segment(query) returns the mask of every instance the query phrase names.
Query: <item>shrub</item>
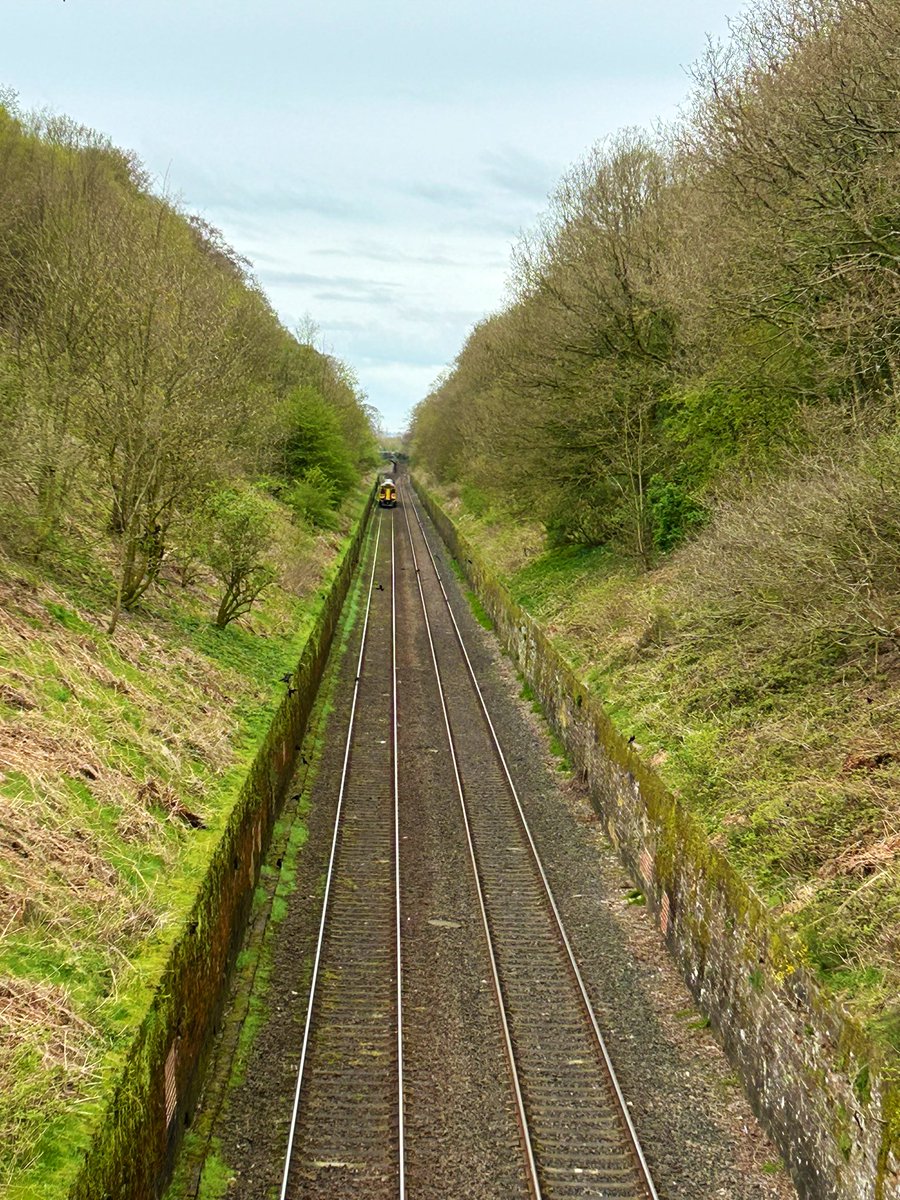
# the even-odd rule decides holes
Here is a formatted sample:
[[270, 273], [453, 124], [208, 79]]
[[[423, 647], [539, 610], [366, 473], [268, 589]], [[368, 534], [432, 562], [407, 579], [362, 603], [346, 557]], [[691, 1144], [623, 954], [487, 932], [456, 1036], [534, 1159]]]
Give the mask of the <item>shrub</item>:
[[312, 525], [320, 528], [331, 529], [336, 528], [336, 515], [335, 508], [337, 487], [320, 466], [316, 465], [306, 470], [300, 478], [294, 480], [282, 493], [282, 497], [295, 514]]
[[683, 486], [654, 475], [649, 482], [648, 493], [650, 507], [653, 542], [656, 549], [666, 553], [681, 543], [694, 530], [703, 524], [706, 516], [705, 510]]
[[264, 560], [271, 544], [273, 532], [271, 504], [253, 490], [224, 489], [206, 503], [210, 529], [208, 556], [213, 572], [225, 586], [214, 622], [218, 628], [224, 628], [231, 622], [250, 611], [254, 603], [275, 578], [274, 568]]
[[705, 536], [685, 551], [690, 608], [707, 614], [721, 637], [721, 622], [740, 628], [743, 643], [772, 649], [797, 638], [808, 648], [823, 641], [849, 656], [856, 649], [898, 642], [900, 632], [900, 438], [891, 435], [865, 443], [851, 443], [840, 453], [811, 454], [797, 462], [788, 474], [783, 470], [723, 505]]

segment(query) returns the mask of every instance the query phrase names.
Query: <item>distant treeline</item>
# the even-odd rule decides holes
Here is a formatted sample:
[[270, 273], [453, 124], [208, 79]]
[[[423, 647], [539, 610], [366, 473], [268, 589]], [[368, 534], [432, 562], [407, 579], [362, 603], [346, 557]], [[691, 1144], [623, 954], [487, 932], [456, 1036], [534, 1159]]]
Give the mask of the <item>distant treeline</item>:
[[0, 102], [0, 545], [9, 553], [40, 556], [65, 537], [67, 523], [94, 521], [98, 536], [111, 537], [118, 566], [111, 626], [156, 583], [163, 562], [176, 551], [186, 572], [194, 550], [216, 567], [226, 589], [238, 587], [237, 609], [265, 576], [266, 505], [276, 493], [307, 523], [327, 524], [334, 509], [358, 480], [360, 466], [374, 459], [374, 416], [347, 368], [287, 332], [250, 273], [249, 264], [228, 246], [216, 229], [156, 192], [141, 163], [100, 136], [63, 117], [21, 114], [9, 94]]
[[599, 145], [561, 181], [540, 224], [515, 249], [509, 306], [476, 327], [451, 370], [414, 413], [414, 444], [419, 457], [442, 482], [456, 481], [510, 510], [537, 515], [553, 543], [611, 544], [648, 565], [710, 519], [722, 496], [796, 455], [841, 453], [840, 446], [891, 428], [896, 420], [900, 337], [900, 7], [891, 0], [762, 0], [735, 22], [729, 44], [711, 47], [694, 71], [694, 87], [678, 124], [654, 136], [630, 129]]

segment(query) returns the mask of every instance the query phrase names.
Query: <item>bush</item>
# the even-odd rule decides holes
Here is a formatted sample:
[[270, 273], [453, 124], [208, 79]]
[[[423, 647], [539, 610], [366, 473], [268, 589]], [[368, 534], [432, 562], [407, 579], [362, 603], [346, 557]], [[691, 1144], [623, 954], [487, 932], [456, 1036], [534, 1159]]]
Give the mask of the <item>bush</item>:
[[682, 483], [704, 490], [726, 467], [735, 462], [762, 464], [789, 440], [797, 420], [797, 399], [787, 393], [762, 387], [754, 389], [715, 383], [703, 383], [669, 394], [663, 402], [660, 428], [667, 457], [675, 469], [671, 472]]
[[254, 490], [225, 489], [212, 497], [207, 504], [209, 527], [208, 559], [216, 576], [225, 586], [215, 619], [216, 626], [223, 629], [231, 622], [250, 611], [254, 603], [275, 578], [275, 571], [265, 560], [272, 541], [273, 525], [271, 504]]
[[659, 476], [652, 476], [648, 488], [653, 542], [656, 549], [664, 553], [676, 547], [693, 531], [701, 526], [706, 518], [706, 511], [694, 498], [687, 489], [676, 483], [665, 480]]
[[310, 524], [325, 529], [335, 529], [337, 524], [337, 515], [335, 509], [337, 488], [320, 466], [313, 466], [304, 472], [301, 478], [296, 479], [282, 492], [282, 497], [296, 515]]
[[900, 438], [892, 436], [846, 447], [842, 454], [812, 454], [798, 462], [790, 473], [781, 473], [723, 506], [706, 535], [686, 551], [691, 607], [700, 606], [741, 628], [743, 642], [750, 642], [754, 628], [766, 646], [798, 636], [809, 646], [821, 636], [850, 653], [852, 648], [900, 639]]

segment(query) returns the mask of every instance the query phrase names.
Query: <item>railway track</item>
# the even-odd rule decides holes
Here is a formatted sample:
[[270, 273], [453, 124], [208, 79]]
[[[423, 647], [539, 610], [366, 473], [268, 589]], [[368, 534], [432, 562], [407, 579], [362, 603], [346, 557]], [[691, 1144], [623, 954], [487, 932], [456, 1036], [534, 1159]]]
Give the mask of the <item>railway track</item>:
[[340, 786], [281, 1188], [281, 1199], [300, 1197], [395, 1199], [404, 1195], [402, 1009], [399, 928], [399, 875], [396, 746], [395, 566], [394, 527], [392, 517], [378, 514]]
[[[398, 762], [397, 586], [416, 590], [436, 686], [433, 722], [451, 762], [456, 795], [442, 800], [457, 805], [465, 839], [484, 975], [489, 979], [499, 1028], [496, 1071], [507, 1079], [518, 1132], [516, 1193], [542, 1200], [658, 1200], [570, 942], [569, 942], [412, 494], [401, 485], [401, 507], [379, 515], [333, 839], [280, 1200], [308, 1197], [407, 1197], [403, 1066], [401, 904], [415, 904], [415, 897], [401, 898]], [[440, 1179], [427, 1187], [427, 1195], [443, 1195]], [[504, 1189], [497, 1200], [513, 1200]]]
[[402, 489], [408, 536], [430, 641], [462, 815], [466, 828], [503, 1028], [511, 1081], [516, 1097], [531, 1194], [550, 1200], [589, 1197], [599, 1200], [657, 1200], [657, 1193], [576, 960], [430, 546], [420, 514], [407, 486]]

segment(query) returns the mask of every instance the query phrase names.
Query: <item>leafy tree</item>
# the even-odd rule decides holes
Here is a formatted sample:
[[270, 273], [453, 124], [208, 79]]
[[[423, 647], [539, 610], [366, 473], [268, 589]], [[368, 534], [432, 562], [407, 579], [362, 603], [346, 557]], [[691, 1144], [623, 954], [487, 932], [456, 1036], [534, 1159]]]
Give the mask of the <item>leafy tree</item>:
[[284, 473], [288, 479], [300, 479], [315, 467], [328, 482], [336, 499], [342, 498], [359, 478], [342, 432], [339, 417], [322, 395], [309, 385], [295, 390], [288, 398], [288, 432], [282, 451]]
[[756, 0], [735, 23], [729, 43], [712, 46], [696, 71], [696, 86], [684, 120], [655, 139], [631, 129], [598, 146], [563, 178], [541, 223], [522, 239], [514, 255], [509, 306], [475, 329], [450, 371], [414, 413], [414, 451], [441, 480], [474, 485], [511, 511], [537, 515], [554, 541], [613, 541], [645, 564], [694, 529], [732, 473], [759, 470], [834, 426], [848, 430], [891, 428], [900, 390], [900, 251], [895, 210], [900, 178], [894, 146], [900, 113], [896, 45], [900, 36], [900, 11], [891, 0]]
[[520, 244], [514, 260], [515, 304], [474, 332], [453, 370], [416, 414], [415, 437], [442, 477], [462, 472], [481, 486], [501, 488], [515, 507], [538, 514], [554, 541], [620, 542], [646, 563], [654, 552], [646, 487], [658, 464], [657, 403], [673, 377], [678, 350], [676, 321], [666, 296], [657, 285], [667, 241], [661, 211], [669, 180], [669, 167], [662, 151], [641, 134], [628, 130], [616, 140], [598, 147], [564, 178], [539, 229]]
[[247, 423], [253, 419], [253, 348], [242, 320], [246, 295], [230, 272], [223, 273], [214, 260], [198, 252], [191, 229], [168, 205], [156, 200], [135, 205], [125, 212], [119, 229], [122, 253], [114, 265], [112, 288], [116, 309], [109, 333], [92, 362], [94, 390], [89, 407], [88, 428], [111, 493], [111, 526], [121, 539], [121, 573], [110, 630], [114, 629], [121, 608], [131, 609], [157, 578], [169, 528], [179, 508], [195, 504], [207, 484], [221, 476], [232, 455], [239, 452]]
[[896, 267], [900, 250], [895, 211], [900, 176], [894, 150], [898, 117], [898, 74], [894, 48], [900, 35], [900, 13], [890, 0], [761, 0], [742, 15], [727, 46], [712, 47], [697, 70], [697, 87], [690, 119], [682, 133], [683, 150], [693, 162], [694, 190], [717, 219], [718, 264], [727, 254], [731, 265], [717, 291], [727, 310], [740, 320], [764, 323], [773, 334], [811, 355], [816, 393], [840, 397], [855, 413], [886, 390], [896, 394], [900, 320]]
[[45, 140], [0, 117], [0, 136], [14, 180], [18, 174], [18, 194], [0, 231], [0, 304], [16, 368], [21, 420], [28, 429], [30, 449], [23, 477], [37, 504], [33, 546], [38, 551], [57, 528], [64, 501], [86, 449], [79, 436], [89, 361], [102, 337], [109, 304], [107, 267], [112, 243], [111, 219], [120, 200], [127, 163], [105, 140], [59, 117], [42, 130]]

